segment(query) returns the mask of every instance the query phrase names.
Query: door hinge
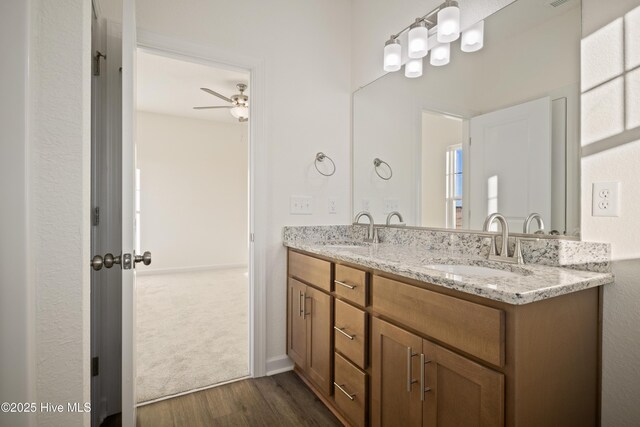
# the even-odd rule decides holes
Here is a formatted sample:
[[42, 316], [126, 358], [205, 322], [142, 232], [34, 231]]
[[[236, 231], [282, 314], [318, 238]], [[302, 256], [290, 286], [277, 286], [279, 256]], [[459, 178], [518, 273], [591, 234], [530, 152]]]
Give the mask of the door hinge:
[[471, 146], [472, 140], [472, 138], [469, 138], [469, 146]]
[[100, 76], [100, 60], [101, 58], [105, 59], [108, 57], [99, 51], [96, 50], [94, 57], [93, 56], [94, 62], [94, 66], [93, 75], [96, 76]]
[[99, 357], [93, 357], [91, 361], [91, 376], [98, 376], [99, 374]]
[[255, 238], [254, 233], [250, 233], [250, 242], [254, 242], [255, 240]]
[[94, 226], [98, 226], [100, 221], [100, 212], [99, 207], [95, 207], [93, 213], [93, 224]]

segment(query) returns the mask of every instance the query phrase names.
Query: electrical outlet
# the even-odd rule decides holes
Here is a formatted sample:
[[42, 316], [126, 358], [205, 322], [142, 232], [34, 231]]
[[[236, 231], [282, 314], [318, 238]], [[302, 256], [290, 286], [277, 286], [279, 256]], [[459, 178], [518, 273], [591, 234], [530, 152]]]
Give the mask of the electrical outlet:
[[370, 203], [368, 199], [362, 199], [362, 210], [365, 211], [370, 211]]
[[328, 201], [328, 213], [331, 214], [336, 214], [337, 212], [336, 204], [336, 200], [332, 198], [329, 198]]
[[593, 183], [592, 194], [592, 216], [603, 217], [619, 217], [619, 206], [620, 184], [619, 182], [600, 182], [598, 183]]
[[290, 214], [295, 215], [312, 215], [312, 197], [308, 196], [290, 196]]

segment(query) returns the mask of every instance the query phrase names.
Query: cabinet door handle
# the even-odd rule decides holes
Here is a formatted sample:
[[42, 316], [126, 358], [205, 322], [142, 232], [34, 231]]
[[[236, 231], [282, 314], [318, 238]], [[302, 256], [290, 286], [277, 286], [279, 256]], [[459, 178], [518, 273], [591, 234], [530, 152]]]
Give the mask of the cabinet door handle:
[[338, 331], [339, 332], [345, 336], [350, 340], [354, 340], [355, 336], [356, 335], [350, 335], [343, 330], [346, 328], [339, 328], [338, 326], [334, 326], [334, 330]]
[[425, 368], [425, 364], [432, 362], [430, 361], [425, 361], [425, 354], [420, 354], [420, 364], [421, 368], [420, 379], [420, 385], [421, 401], [425, 401], [425, 392], [432, 390], [428, 387], [425, 388], [425, 381], [426, 383], [425, 375], [426, 377]]
[[344, 282], [338, 280], [334, 280], [334, 283], [337, 284], [338, 284], [349, 289], [353, 290], [357, 287], [354, 285], [350, 285]]
[[335, 386], [351, 400], [353, 401], [356, 395], [356, 393], [350, 394], [352, 393], [348, 393], [343, 387], [344, 387], [344, 384], [340, 385], [335, 382], [334, 381], [334, 386]]
[[417, 354], [418, 353], [413, 353], [411, 347], [407, 347], [407, 392], [411, 393], [411, 388], [412, 384], [417, 382], [417, 380], [413, 380], [412, 377], [412, 357], [416, 356]]
[[307, 312], [306, 307], [306, 303], [307, 299], [311, 299], [311, 297], [308, 297], [305, 292], [304, 294], [303, 301], [303, 309], [302, 314], [303, 319], [306, 319], [306, 316], [310, 314], [310, 313]]
[[302, 291], [299, 291], [299, 315], [300, 317], [304, 317], [304, 312], [303, 303], [304, 305], [303, 295]]

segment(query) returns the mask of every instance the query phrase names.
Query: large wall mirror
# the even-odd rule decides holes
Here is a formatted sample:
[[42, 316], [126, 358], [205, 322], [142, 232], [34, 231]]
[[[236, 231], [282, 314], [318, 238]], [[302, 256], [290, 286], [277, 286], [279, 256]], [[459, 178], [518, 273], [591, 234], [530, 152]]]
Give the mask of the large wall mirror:
[[436, 67], [424, 62], [424, 74], [417, 78], [407, 78], [402, 71], [389, 73], [356, 91], [353, 98], [353, 214], [363, 210], [371, 212], [376, 223], [384, 223], [389, 212], [399, 211], [407, 225], [439, 228], [480, 230], [488, 214], [499, 211], [507, 218], [511, 230], [521, 231], [525, 218], [534, 211], [542, 215], [547, 233], [578, 236], [580, 223], [579, 98], [581, 20], [581, 0], [517, 0], [484, 19], [484, 49], [471, 53], [460, 52], [459, 40], [451, 45], [451, 61], [447, 66]]

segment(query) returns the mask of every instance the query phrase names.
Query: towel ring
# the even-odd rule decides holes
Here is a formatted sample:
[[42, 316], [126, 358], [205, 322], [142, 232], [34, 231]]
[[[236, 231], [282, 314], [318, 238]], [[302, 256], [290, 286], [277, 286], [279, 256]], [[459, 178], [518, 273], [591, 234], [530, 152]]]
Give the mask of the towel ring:
[[[375, 169], [374, 169], [376, 173], [381, 179], [385, 180], [389, 180], [392, 178], [393, 174], [391, 166], [386, 162], [378, 158], [375, 158], [373, 162]], [[386, 165], [388, 167], [389, 171], [389, 176], [387, 177], [384, 176], [379, 173], [378, 169], [382, 164]]]
[[[314, 164], [316, 169], [321, 175], [326, 176], [331, 176], [335, 174], [336, 168], [334, 161], [329, 157], [323, 153], [319, 151], [316, 155]], [[326, 159], [331, 162], [332, 166], [332, 171], [329, 173], [325, 173], [321, 171], [318, 167], [318, 162], [322, 162]]]

